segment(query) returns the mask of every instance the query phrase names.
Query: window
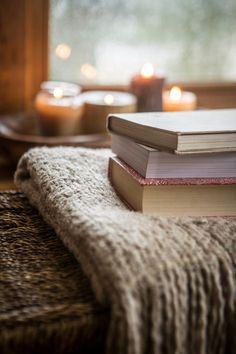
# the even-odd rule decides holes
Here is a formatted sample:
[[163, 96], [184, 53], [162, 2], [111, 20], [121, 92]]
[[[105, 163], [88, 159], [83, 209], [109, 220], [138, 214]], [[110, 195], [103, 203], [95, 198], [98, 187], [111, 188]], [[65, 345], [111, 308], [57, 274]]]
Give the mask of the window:
[[140, 70], [141, 66], [146, 62], [152, 62], [159, 73], [163, 71], [170, 81], [192, 82], [201, 81], [230, 81], [236, 79], [236, 0], [97, 0], [51, 0], [50, 27], [50, 79], [78, 81], [84, 84], [127, 84], [131, 76]]

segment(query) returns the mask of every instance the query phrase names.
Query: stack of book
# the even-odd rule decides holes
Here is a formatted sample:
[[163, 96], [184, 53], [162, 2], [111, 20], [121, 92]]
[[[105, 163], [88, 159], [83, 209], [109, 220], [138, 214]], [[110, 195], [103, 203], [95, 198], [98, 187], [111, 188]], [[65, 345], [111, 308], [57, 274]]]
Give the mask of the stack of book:
[[142, 113], [109, 115], [108, 120], [108, 129], [111, 134], [112, 150], [116, 156], [109, 158], [109, 178], [117, 193], [132, 209], [148, 213], [155, 213], [159, 215], [178, 216], [186, 215], [193, 216], [236, 216], [236, 110], [230, 109], [228, 110], [216, 110], [170, 113]]

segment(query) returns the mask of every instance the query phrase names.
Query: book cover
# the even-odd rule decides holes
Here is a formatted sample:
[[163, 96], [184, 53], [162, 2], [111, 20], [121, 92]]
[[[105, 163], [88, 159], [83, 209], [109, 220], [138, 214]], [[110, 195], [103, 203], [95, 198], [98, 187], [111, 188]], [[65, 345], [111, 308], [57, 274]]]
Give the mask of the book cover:
[[236, 176], [236, 152], [204, 153], [206, 154], [174, 154], [156, 149], [150, 147], [146, 145], [137, 143], [131, 139], [126, 137], [114, 134], [111, 134], [111, 150], [120, 158], [138, 172], [145, 178], [181, 178], [224, 177], [232, 177]]
[[109, 164], [109, 171], [110, 171], [111, 161], [113, 160], [125, 170], [139, 185], [144, 186], [150, 186], [171, 185], [231, 185], [236, 184], [236, 177], [214, 178], [145, 178], [142, 176], [130, 166], [123, 161], [117, 157], [111, 157]]
[[222, 109], [220, 110], [212, 110], [184, 112], [175, 112], [165, 113], [159, 112], [109, 115], [107, 126], [109, 131], [121, 135], [132, 138], [138, 142], [158, 148], [170, 150], [176, 153], [183, 153], [215, 151], [236, 151], [236, 109]]
[[128, 165], [115, 156], [109, 159], [109, 179], [117, 194], [121, 199], [134, 210], [146, 213], [154, 213], [161, 216], [236, 216], [236, 177], [228, 178], [162, 178], [149, 179], [144, 178]]

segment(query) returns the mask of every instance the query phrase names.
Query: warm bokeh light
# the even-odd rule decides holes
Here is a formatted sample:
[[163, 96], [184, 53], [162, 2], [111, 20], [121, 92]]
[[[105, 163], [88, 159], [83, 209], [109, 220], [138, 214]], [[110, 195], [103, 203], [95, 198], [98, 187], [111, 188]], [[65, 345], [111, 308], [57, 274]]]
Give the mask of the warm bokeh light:
[[149, 78], [153, 76], [154, 72], [154, 68], [152, 64], [150, 63], [145, 63], [142, 68], [141, 71], [141, 76], [145, 78]]
[[65, 60], [69, 58], [71, 54], [71, 49], [67, 44], [63, 43], [62, 43], [60, 44], [56, 47], [56, 48], [55, 52], [57, 56], [58, 57], [63, 60]]
[[81, 73], [88, 79], [92, 79], [96, 77], [97, 73], [96, 68], [92, 65], [88, 63], [86, 63], [82, 65], [80, 71], [81, 69]]
[[59, 99], [63, 97], [63, 89], [61, 87], [57, 87], [53, 90], [53, 94], [54, 98]]
[[169, 96], [172, 101], [180, 101], [182, 94], [182, 92], [180, 88], [176, 86], [172, 87], [170, 91]]
[[105, 94], [104, 101], [106, 105], [112, 105], [113, 104], [115, 100], [113, 95], [109, 94], [107, 94], [106, 96]]

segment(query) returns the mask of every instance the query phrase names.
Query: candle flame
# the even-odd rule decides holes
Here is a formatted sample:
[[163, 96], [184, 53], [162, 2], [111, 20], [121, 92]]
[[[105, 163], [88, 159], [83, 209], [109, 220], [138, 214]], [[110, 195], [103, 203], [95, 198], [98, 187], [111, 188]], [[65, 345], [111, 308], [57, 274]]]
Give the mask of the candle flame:
[[180, 88], [176, 86], [172, 87], [170, 91], [169, 96], [172, 101], [176, 101], [174, 102], [180, 101], [182, 94], [182, 92]]
[[108, 95], [105, 95], [104, 99], [104, 103], [107, 105], [112, 105], [113, 104], [115, 100], [113, 95], [110, 94], [106, 94]]
[[59, 99], [61, 99], [63, 96], [63, 89], [61, 87], [57, 87], [53, 90], [53, 94], [54, 98]]
[[63, 43], [59, 44], [56, 48], [55, 52], [58, 57], [63, 60], [65, 60], [69, 58], [71, 54], [71, 49], [67, 44]]
[[81, 69], [81, 72], [86, 78], [91, 79], [95, 78], [97, 74], [96, 68], [92, 65], [88, 63], [86, 63], [82, 65], [80, 71]]
[[154, 68], [152, 64], [150, 63], [145, 63], [142, 68], [141, 71], [141, 76], [145, 78], [149, 78], [153, 76], [154, 72]]

